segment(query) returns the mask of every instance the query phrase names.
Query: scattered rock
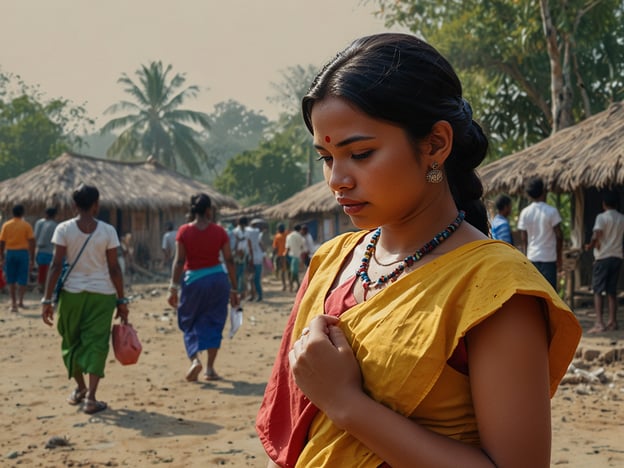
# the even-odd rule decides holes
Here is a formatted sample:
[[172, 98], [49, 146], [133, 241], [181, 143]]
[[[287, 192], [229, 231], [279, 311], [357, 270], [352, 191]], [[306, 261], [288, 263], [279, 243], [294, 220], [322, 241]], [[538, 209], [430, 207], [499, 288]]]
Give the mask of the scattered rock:
[[60, 436], [53, 436], [46, 442], [45, 447], [47, 449], [53, 449], [57, 447], [65, 446], [69, 446], [71, 445], [68, 438]]

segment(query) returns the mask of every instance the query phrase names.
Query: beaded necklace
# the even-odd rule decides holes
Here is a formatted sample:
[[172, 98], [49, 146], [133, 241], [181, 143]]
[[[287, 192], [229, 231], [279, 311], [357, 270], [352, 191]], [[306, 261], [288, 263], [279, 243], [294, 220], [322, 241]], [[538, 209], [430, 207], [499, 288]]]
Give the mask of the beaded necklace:
[[457, 230], [464, 219], [465, 215], [465, 211], [460, 211], [454, 221], [444, 230], [439, 233], [412, 255], [405, 257], [397, 267], [392, 272], [387, 275], [382, 275], [374, 284], [368, 275], [368, 271], [371, 257], [375, 254], [377, 243], [381, 234], [381, 228], [377, 228], [367, 246], [359, 268], [355, 275], [361, 278], [363, 289], [367, 291], [372, 288], [377, 289], [389, 281], [393, 282], [408, 268], [418, 261], [425, 255], [433, 250], [450, 236]]

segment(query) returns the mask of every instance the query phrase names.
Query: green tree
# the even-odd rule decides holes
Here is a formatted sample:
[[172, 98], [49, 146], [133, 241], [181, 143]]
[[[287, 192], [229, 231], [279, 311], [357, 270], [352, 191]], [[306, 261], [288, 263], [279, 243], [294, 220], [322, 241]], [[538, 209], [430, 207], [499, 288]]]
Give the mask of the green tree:
[[283, 110], [274, 128], [274, 132], [281, 135], [281, 141], [290, 143], [289, 150], [293, 158], [306, 165], [306, 187], [322, 179], [322, 173], [321, 166], [314, 164], [317, 155], [312, 146], [310, 135], [303, 121], [301, 114], [301, 100], [308, 90], [313, 80], [319, 71], [317, 67], [311, 65], [305, 66], [297, 65], [281, 72], [282, 78], [280, 82], [271, 84], [276, 94], [267, 99], [277, 105]]
[[209, 166], [213, 163], [199, 141], [200, 131], [206, 131], [210, 128], [208, 115], [204, 113], [180, 108], [188, 99], [196, 97], [199, 91], [197, 86], [182, 88], [186, 80], [185, 75], [177, 73], [171, 77], [172, 65], [163, 66], [162, 62], [158, 61], [140, 67], [135, 73], [137, 81], [133, 81], [128, 75], [122, 74], [118, 82], [125, 86], [125, 90], [134, 101], [122, 101], [108, 108], [106, 113], [131, 112], [121, 117], [113, 118], [102, 127], [102, 132], [122, 131], [106, 153], [110, 158], [124, 160], [142, 160], [151, 155], [160, 162], [173, 169], [185, 169], [188, 174], [198, 174], [202, 163]]
[[209, 182], [225, 168], [227, 162], [234, 156], [243, 152], [257, 147], [264, 136], [269, 124], [268, 118], [263, 115], [248, 109], [240, 103], [234, 100], [229, 100], [215, 105], [214, 111], [208, 116], [211, 123], [211, 127], [207, 137], [202, 143], [206, 153], [210, 155], [212, 166], [205, 166], [209, 173], [201, 177]]
[[620, 40], [624, 35], [624, 4], [619, 0], [532, 0], [528, 1], [506, 0], [469, 0], [461, 2], [450, 0], [375, 0], [388, 25], [397, 24], [408, 28], [434, 45], [447, 57], [462, 76], [468, 97], [473, 101], [491, 135], [500, 142], [503, 154], [540, 140], [552, 133], [607, 107], [609, 103], [624, 98], [624, 46]]
[[12, 75], [0, 73], [0, 180], [14, 177], [34, 167], [58, 156], [65, 151], [81, 148], [82, 140], [79, 135], [94, 122], [86, 116], [84, 108], [72, 105], [68, 100], [59, 98], [46, 100], [41, 92]]
[[258, 203], [274, 204], [286, 199], [298, 191], [304, 186], [305, 178], [300, 166], [290, 153], [289, 149], [290, 143], [281, 136], [276, 136], [269, 140], [262, 142], [256, 150], [244, 152], [229, 160], [223, 172], [215, 180], [215, 188], [235, 198], [246, 206]]

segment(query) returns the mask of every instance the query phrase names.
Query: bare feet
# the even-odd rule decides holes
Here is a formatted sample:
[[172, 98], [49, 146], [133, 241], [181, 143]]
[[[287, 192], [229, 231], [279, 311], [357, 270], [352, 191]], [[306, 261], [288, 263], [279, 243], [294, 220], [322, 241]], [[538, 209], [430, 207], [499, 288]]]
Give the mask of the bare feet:
[[605, 332], [605, 326], [601, 324], [595, 324], [592, 328], [587, 331], [587, 334], [597, 334]]
[[610, 331], [618, 330], [619, 328], [617, 323], [615, 322], [610, 322], [606, 325], [605, 330]]

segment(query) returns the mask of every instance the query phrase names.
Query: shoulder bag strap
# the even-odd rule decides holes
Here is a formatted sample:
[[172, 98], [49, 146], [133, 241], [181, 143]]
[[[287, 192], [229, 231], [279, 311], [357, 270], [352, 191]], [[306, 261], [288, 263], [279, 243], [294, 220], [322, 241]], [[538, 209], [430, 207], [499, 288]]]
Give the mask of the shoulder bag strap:
[[73, 263], [69, 266], [67, 271], [64, 277], [63, 282], [65, 282], [67, 278], [79, 259], [85, 248], [90, 239], [97, 228], [97, 224], [96, 227], [89, 235], [82, 246], [76, 258]]

